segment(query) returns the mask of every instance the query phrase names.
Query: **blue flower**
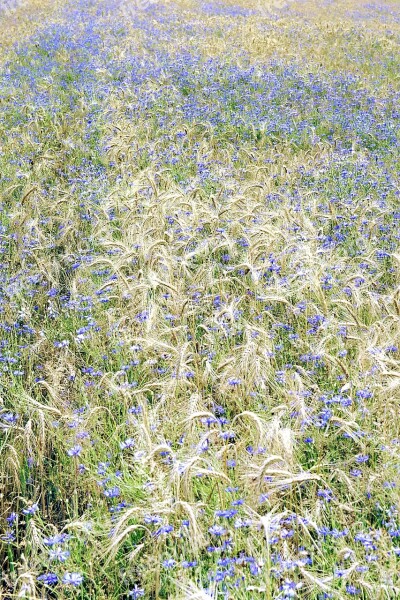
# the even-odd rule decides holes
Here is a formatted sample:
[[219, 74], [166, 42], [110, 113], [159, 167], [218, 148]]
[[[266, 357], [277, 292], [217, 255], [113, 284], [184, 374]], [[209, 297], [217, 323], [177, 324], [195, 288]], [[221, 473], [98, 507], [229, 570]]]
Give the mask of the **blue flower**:
[[62, 578], [62, 582], [67, 585], [78, 586], [82, 584], [84, 578], [83, 578], [82, 574], [81, 574], [77, 572], [66, 572]]
[[23, 514], [28, 515], [32, 515], [36, 513], [39, 508], [37, 503], [35, 503], [30, 506], [22, 510]]
[[18, 518], [18, 514], [14, 512], [12, 512], [6, 519], [9, 525], [11, 526]]
[[195, 561], [183, 561], [182, 563], [182, 567], [185, 568], [193, 568], [197, 566], [197, 561], [193, 560]]
[[162, 563], [165, 568], [173, 568], [176, 566], [176, 562], [175, 560], [170, 558], [163, 561], [163, 563]]
[[74, 457], [79, 456], [82, 450], [82, 446], [81, 446], [78, 444], [69, 449], [67, 452], [67, 453], [70, 457]]
[[70, 554], [69, 550], [64, 550], [60, 547], [56, 547], [55, 549], [50, 551], [49, 555], [49, 559], [52, 560], [57, 560], [60, 562], [64, 562], [69, 558]]
[[144, 518], [144, 522], [147, 524], [158, 524], [162, 522], [162, 517], [158, 515], [145, 515]]
[[348, 584], [346, 587], [346, 591], [348, 594], [353, 596], [358, 595], [361, 593], [361, 590], [355, 586], [351, 584]]
[[238, 510], [236, 509], [229, 509], [225, 510], [219, 510], [215, 511], [215, 516], [222, 518], [233, 518], [236, 514], [237, 516]]
[[217, 537], [225, 535], [227, 533], [226, 529], [223, 526], [216, 524], [209, 528], [209, 533]]
[[136, 584], [135, 587], [130, 591], [129, 592], [129, 596], [135, 600], [145, 595], [144, 589], [143, 588], [139, 588]]
[[120, 446], [121, 450], [129, 448], [132, 448], [135, 444], [134, 440], [131, 438], [127, 438], [125, 441], [121, 442], [120, 441]]
[[297, 590], [300, 586], [300, 584], [297, 584], [293, 581], [287, 580], [286, 579], [282, 585], [281, 584], [280, 590], [282, 591], [283, 597], [286, 600], [290, 599], [291, 598], [296, 598], [297, 594]]
[[169, 524], [162, 526], [153, 534], [155, 537], [159, 537], [161, 535], [166, 535], [170, 533], [174, 530], [174, 527], [171, 525], [167, 525]]
[[53, 585], [57, 584], [58, 580], [58, 576], [55, 573], [49, 572], [41, 575], [37, 577], [37, 580], [47, 585]]
[[148, 319], [149, 315], [149, 311], [145, 310], [136, 315], [135, 317], [138, 322], [144, 322]]
[[9, 530], [0, 536], [0, 539], [4, 542], [9, 544], [15, 541], [16, 540], [16, 536], [13, 530]]
[[106, 497], [111, 498], [115, 498], [119, 496], [120, 494], [120, 490], [118, 486], [117, 486], [107, 489], [104, 490], [103, 493]]
[[43, 538], [43, 541], [44, 545], [48, 546], [52, 546], [58, 544], [62, 544], [69, 540], [70, 538], [71, 537], [67, 534], [63, 533], [59, 534], [54, 535], [56, 536], [51, 537]]

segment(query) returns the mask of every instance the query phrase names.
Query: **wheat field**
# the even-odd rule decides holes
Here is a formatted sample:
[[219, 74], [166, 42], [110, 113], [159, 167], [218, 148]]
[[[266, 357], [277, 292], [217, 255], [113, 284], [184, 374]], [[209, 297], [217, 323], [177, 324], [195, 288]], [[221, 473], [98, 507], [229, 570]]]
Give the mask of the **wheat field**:
[[396, 0], [134, 0], [2, 0], [0, 14], [0, 599], [169, 600], [400, 599], [400, 160], [400, 3]]

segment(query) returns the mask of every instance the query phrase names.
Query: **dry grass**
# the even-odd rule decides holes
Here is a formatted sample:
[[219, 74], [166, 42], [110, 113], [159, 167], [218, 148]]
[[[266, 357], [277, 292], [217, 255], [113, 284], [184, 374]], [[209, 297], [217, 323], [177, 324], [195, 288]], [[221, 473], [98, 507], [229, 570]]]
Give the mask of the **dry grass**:
[[[362, 598], [371, 600], [398, 597], [398, 483], [400, 299], [398, 140], [398, 52], [400, 15], [396, 3], [366, 4], [293, 2], [285, 10], [253, 2], [193, 3], [188, 0], [149, 7], [119, 3], [114, 6], [101, 3], [33, 4], [0, 25], [19, 46], [5, 45], [0, 128], [2, 185], [1, 224], [1, 449], [3, 598], [152, 598]], [[51, 542], [46, 538], [64, 534], [70, 537]], [[71, 583], [68, 572], [84, 577]]]

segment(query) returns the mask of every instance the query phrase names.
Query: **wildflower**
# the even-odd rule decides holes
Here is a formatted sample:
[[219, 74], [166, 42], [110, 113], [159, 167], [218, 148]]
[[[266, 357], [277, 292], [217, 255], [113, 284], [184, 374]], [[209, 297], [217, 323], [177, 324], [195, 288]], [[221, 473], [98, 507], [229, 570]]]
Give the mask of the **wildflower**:
[[356, 457], [356, 461], [361, 464], [369, 461], [369, 457], [368, 454], [360, 454]]
[[374, 562], [378, 560], [378, 556], [375, 554], [367, 554], [365, 557], [366, 561], [369, 562]]
[[369, 390], [367, 389], [357, 390], [356, 395], [357, 397], [363, 399], [368, 399], [372, 398], [372, 392]]
[[215, 511], [215, 516], [222, 518], [233, 518], [238, 512], [238, 510], [236, 509], [229, 509], [227, 510], [219, 510]]
[[1, 540], [6, 543], [11, 543], [15, 541], [16, 539], [15, 533], [11, 530], [8, 530], [2, 535], [0, 537]]
[[187, 519], [183, 519], [181, 523], [182, 523], [182, 527], [189, 527], [190, 525], [190, 521]]
[[244, 500], [242, 499], [239, 499], [232, 501], [231, 505], [234, 506], [240, 506], [244, 504]]
[[176, 561], [173, 559], [167, 559], [163, 561], [163, 566], [166, 568], [174, 568], [176, 564]]
[[327, 489], [319, 489], [317, 492], [318, 497], [323, 499], [329, 502], [332, 500], [333, 496], [333, 494], [331, 490]]
[[17, 513], [13, 512], [6, 518], [7, 521], [10, 526], [18, 519], [18, 517]]
[[227, 532], [225, 528], [219, 525], [216, 524], [211, 527], [208, 530], [210, 534], [217, 536], [222, 536], [226, 534]]
[[353, 596], [358, 595], [361, 593], [361, 590], [355, 586], [350, 584], [349, 583], [346, 587], [346, 591], [348, 594]]
[[182, 563], [182, 567], [185, 568], [193, 568], [197, 566], [197, 561], [183, 561]]
[[385, 352], [390, 353], [394, 353], [398, 352], [398, 347], [394, 345], [392, 345], [385, 348]]
[[144, 522], [147, 524], [158, 524], [162, 522], [162, 518], [158, 515], [145, 515], [144, 518]]
[[139, 588], [136, 584], [134, 588], [134, 589], [129, 592], [129, 596], [135, 600], [139, 598], [144, 596], [145, 593], [143, 588]]
[[219, 434], [219, 437], [225, 440], [232, 439], [234, 439], [236, 436], [235, 432], [231, 431], [224, 431]]
[[120, 490], [118, 486], [117, 486], [107, 489], [104, 490], [103, 493], [106, 497], [110, 498], [114, 498], [119, 496], [120, 494]]
[[350, 471], [350, 475], [354, 477], [358, 477], [362, 476], [362, 471], [359, 469], [353, 469]]
[[69, 540], [70, 538], [71, 537], [67, 534], [63, 533], [61, 534], [57, 534], [53, 537], [43, 538], [43, 541], [44, 545], [48, 546], [52, 546], [58, 544], [62, 544]]
[[286, 600], [286, 599], [295, 598], [297, 595], [297, 591], [301, 586], [300, 582], [296, 584], [294, 581], [287, 580], [286, 579], [282, 585], [281, 584], [280, 590], [281, 590], [283, 594], [283, 598]]
[[67, 453], [70, 457], [74, 457], [79, 456], [82, 450], [82, 446], [81, 446], [78, 444], [69, 449], [67, 452]]
[[67, 340], [62, 340], [60, 341], [55, 341], [54, 343], [54, 347], [59, 348], [65, 348], [69, 346], [69, 341]]
[[134, 440], [131, 438], [127, 438], [125, 441], [121, 442], [120, 441], [120, 446], [121, 450], [129, 448], [132, 448], [135, 444]]
[[38, 509], [39, 508], [37, 503], [35, 503], [30, 506], [22, 510], [23, 514], [28, 515], [32, 515], [36, 513]]
[[252, 521], [250, 519], [238, 518], [237, 518], [234, 523], [234, 525], [235, 529], [246, 528], [251, 526], [252, 525]]
[[170, 533], [174, 530], [174, 527], [171, 525], [167, 525], [169, 524], [162, 526], [153, 534], [155, 537], [159, 537], [161, 535], [166, 535]]
[[78, 586], [83, 582], [83, 575], [77, 572], [66, 572], [62, 578], [62, 582], [67, 585]]
[[149, 311], [145, 310], [136, 315], [135, 317], [138, 322], [144, 322], [148, 319], [149, 315]]
[[52, 560], [56, 560], [60, 562], [64, 562], [69, 558], [70, 554], [70, 552], [59, 547], [54, 548], [56, 549], [50, 551], [49, 555], [49, 559]]
[[54, 573], [50, 572], [46, 573], [44, 573], [41, 575], [37, 577], [37, 580], [47, 585], [53, 585], [57, 584], [58, 580], [58, 576]]
[[5, 412], [0, 415], [0, 418], [4, 421], [9, 425], [15, 425], [18, 420], [19, 416], [18, 414], [15, 414], [11, 412]]

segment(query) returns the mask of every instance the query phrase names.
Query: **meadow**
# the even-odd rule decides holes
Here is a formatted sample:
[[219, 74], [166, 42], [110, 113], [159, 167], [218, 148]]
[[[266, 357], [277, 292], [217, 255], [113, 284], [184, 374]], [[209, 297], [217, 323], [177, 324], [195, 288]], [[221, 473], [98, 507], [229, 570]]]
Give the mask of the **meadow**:
[[9, 0], [0, 4], [0, 598], [74, 600], [256, 600], [323, 599], [400, 600], [400, 150], [400, 3], [396, 0], [159, 0]]

